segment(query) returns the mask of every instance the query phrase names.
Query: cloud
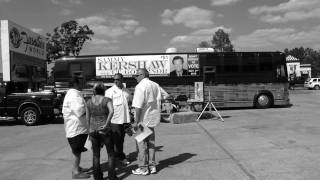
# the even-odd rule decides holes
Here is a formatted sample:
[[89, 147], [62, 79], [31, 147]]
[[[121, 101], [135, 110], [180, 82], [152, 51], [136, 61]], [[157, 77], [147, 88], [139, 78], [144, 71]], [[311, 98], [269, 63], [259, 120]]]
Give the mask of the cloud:
[[189, 47], [194, 48], [198, 47], [199, 43], [203, 41], [211, 41], [212, 37], [217, 30], [219, 29], [223, 29], [225, 32], [230, 33], [231, 33], [232, 29], [230, 28], [226, 28], [221, 26], [219, 27], [218, 27], [203, 29], [198, 30], [186, 35], [181, 35], [173, 37], [170, 41], [169, 46], [171, 46], [179, 48], [187, 48]]
[[39, 28], [31, 28], [31, 31], [36, 33], [41, 34], [43, 31], [43, 29]]
[[80, 23], [84, 23], [90, 25], [96, 25], [101, 24], [106, 22], [106, 18], [101, 16], [91, 16], [87, 17], [78, 19], [79, 24]]
[[162, 19], [161, 23], [167, 25], [182, 24], [187, 27], [195, 29], [196, 28], [204, 28], [212, 26], [214, 23], [212, 20], [214, 16], [214, 12], [209, 10], [199, 8], [195, 6], [191, 6], [180, 9], [171, 10], [169, 9], [165, 9], [163, 13], [161, 15]]
[[238, 50], [250, 51], [251, 50], [281, 50], [279, 49], [273, 49], [281, 45], [285, 47], [296, 46], [301, 46], [307, 44], [316, 45], [315, 42], [320, 42], [320, 25], [315, 27], [311, 27], [309, 31], [298, 31], [292, 28], [284, 28], [260, 29], [256, 30], [252, 33], [247, 35], [239, 36], [234, 42], [235, 49]]
[[123, 19], [111, 16], [89, 16], [91, 17], [80, 18], [76, 20], [81, 24], [86, 24], [94, 31], [95, 35], [98, 35], [103, 36], [107, 38], [118, 38], [127, 35], [139, 35], [144, 32], [147, 32], [147, 29], [145, 27], [141, 26], [139, 21], [132, 19]]
[[259, 16], [261, 21], [272, 23], [282, 23], [290, 21], [296, 21], [314, 18], [319, 19], [320, 19], [320, 1], [318, 0], [290, 0], [288, 1], [280, 4], [276, 6], [261, 6], [250, 8], [249, 11], [252, 15]]
[[97, 44], [90, 42], [88, 42], [88, 43], [84, 45], [82, 52], [81, 50], [81, 55], [96, 54], [102, 54], [101, 52], [105, 53], [112, 52], [116, 51], [120, 49], [120, 46], [117, 44], [103, 44], [105, 43]]
[[97, 15], [75, 19], [81, 25], [88, 25], [91, 30], [95, 33], [94, 38], [90, 41], [88, 41], [88, 45], [86, 47], [88, 52], [93, 53], [93, 52], [97, 53], [102, 52], [120, 50], [119, 44], [121, 40], [130, 37], [138, 36], [148, 31], [146, 27], [142, 26], [139, 21], [135, 20], [132, 15], [126, 15], [122, 14], [118, 16], [113, 13], [110, 15]]
[[64, 6], [69, 5], [78, 5], [82, 4], [82, 0], [51, 0], [51, 4], [52, 3], [56, 5], [60, 5]]
[[0, 3], [7, 3], [11, 1], [12, 0], [0, 0]]
[[67, 16], [73, 13], [73, 11], [69, 9], [62, 9], [60, 13], [61, 14], [65, 16]]
[[227, 5], [234, 4], [239, 1], [241, 0], [211, 0], [211, 5], [214, 6], [222, 6]]
[[147, 32], [147, 29], [144, 27], [139, 27], [135, 29], [134, 32], [135, 35], [139, 35], [145, 32]]
[[92, 39], [89, 43], [95, 45], [107, 45], [111, 44], [111, 42], [107, 40], [103, 39], [99, 39], [93, 38]]

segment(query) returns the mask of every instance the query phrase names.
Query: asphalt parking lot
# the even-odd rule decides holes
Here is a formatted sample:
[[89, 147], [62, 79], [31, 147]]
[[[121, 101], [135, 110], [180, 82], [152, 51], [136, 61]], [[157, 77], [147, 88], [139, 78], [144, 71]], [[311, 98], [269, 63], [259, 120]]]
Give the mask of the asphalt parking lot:
[[[299, 89], [290, 91], [291, 106], [266, 109], [251, 109], [253, 108], [224, 110], [219, 111], [224, 118], [225, 122], [213, 119], [183, 124], [161, 123], [156, 132], [157, 155], [158, 165], [158, 174], [142, 177], [131, 174], [131, 170], [136, 167], [135, 156], [135, 144], [132, 137], [126, 137], [125, 150], [133, 161], [128, 167], [120, 167], [117, 171], [119, 178], [131, 180], [143, 179], [162, 180], [166, 179], [191, 180], [244, 180], [248, 179], [267, 180], [318, 180], [320, 176], [320, 124], [319, 117], [320, 91]], [[0, 121], [0, 180], [64, 180], [71, 179], [71, 153], [64, 135], [63, 123], [59, 122], [31, 127], [27, 127], [22, 124], [15, 122]], [[91, 167], [91, 156], [90, 151], [83, 154], [82, 166]], [[106, 170], [107, 155], [104, 148], [102, 155], [102, 167]], [[107, 171], [103, 175], [107, 180]]]

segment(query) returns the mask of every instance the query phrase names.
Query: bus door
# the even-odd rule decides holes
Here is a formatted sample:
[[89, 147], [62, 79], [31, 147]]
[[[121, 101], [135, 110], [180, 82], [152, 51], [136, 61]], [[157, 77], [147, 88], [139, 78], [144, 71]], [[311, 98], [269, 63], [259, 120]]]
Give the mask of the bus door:
[[203, 69], [203, 75], [204, 89], [205, 101], [211, 101], [213, 102], [215, 106], [223, 106], [223, 92], [219, 91], [218, 87], [216, 85], [216, 66], [204, 66]]

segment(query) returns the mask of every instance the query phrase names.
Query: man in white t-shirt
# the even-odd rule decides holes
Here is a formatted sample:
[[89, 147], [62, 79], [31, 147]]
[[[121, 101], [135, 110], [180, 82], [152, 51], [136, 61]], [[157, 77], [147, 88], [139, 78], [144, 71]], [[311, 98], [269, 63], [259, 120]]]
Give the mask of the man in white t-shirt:
[[88, 128], [85, 114], [86, 110], [86, 104], [84, 99], [80, 91], [80, 79], [77, 77], [73, 77], [73, 87], [68, 90], [64, 98], [62, 110], [64, 122], [64, 126], [66, 134], [67, 139], [70, 145], [72, 152], [74, 156], [74, 161], [72, 171], [72, 179], [79, 179], [90, 178], [90, 175], [86, 174], [87, 169], [81, 168], [80, 165], [81, 153], [87, 150], [84, 146], [88, 135]]
[[115, 85], [105, 91], [105, 96], [111, 99], [113, 104], [114, 112], [113, 116], [111, 120], [111, 128], [113, 133], [112, 137], [115, 144], [115, 150], [117, 159], [118, 158], [122, 165], [127, 165], [131, 163], [126, 159], [126, 156], [123, 150], [123, 146], [125, 135], [124, 123], [130, 123], [129, 107], [128, 103], [131, 102], [131, 98], [129, 90], [124, 87], [123, 82], [123, 75], [120, 73], [118, 73], [114, 75], [114, 81]]
[[135, 122], [134, 126], [137, 127], [142, 124], [148, 127], [153, 133], [150, 135], [140, 143], [138, 143], [139, 151], [139, 155], [138, 160], [139, 164], [139, 168], [132, 170], [132, 173], [138, 175], [146, 175], [156, 173], [155, 147], [155, 132], [154, 128], [160, 123], [161, 100], [167, 97], [168, 95], [158, 84], [148, 79], [150, 73], [145, 69], [138, 69], [137, 73], [135, 77], [139, 84], [135, 88], [135, 90], [132, 105], [135, 109]]

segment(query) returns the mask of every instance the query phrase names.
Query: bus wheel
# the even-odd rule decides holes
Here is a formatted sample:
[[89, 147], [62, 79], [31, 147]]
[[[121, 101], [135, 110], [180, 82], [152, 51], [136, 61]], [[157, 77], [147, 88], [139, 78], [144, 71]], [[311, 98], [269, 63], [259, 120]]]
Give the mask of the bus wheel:
[[20, 115], [25, 125], [30, 126], [35, 125], [39, 122], [40, 116], [39, 112], [36, 108], [32, 107], [27, 107], [22, 110]]
[[319, 90], [320, 89], [319, 85], [315, 85], [314, 88], [315, 90]]
[[270, 96], [269, 96], [265, 94], [260, 94], [256, 99], [255, 106], [258, 108], [269, 108], [271, 105], [271, 100]]

